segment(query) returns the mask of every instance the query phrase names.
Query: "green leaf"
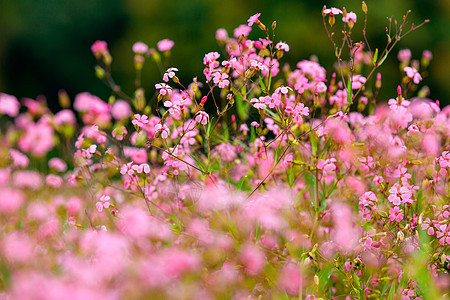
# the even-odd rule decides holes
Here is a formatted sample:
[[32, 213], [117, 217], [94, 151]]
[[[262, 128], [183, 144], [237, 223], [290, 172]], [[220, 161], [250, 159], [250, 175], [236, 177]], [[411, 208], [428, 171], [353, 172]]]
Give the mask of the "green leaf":
[[310, 131], [309, 134], [311, 144], [312, 148], [312, 153], [314, 156], [317, 155], [318, 147], [318, 139], [316, 135], [313, 131]]
[[258, 244], [261, 234], [261, 228], [259, 224], [257, 224], [255, 232], [255, 244]]
[[347, 101], [350, 105], [353, 104], [353, 100], [352, 85], [351, 76], [348, 77], [347, 90]]
[[373, 59], [373, 64], [375, 65], [377, 61], [378, 57], [378, 48], [376, 48]]
[[259, 83], [262, 90], [265, 91], [266, 91], [266, 88], [263, 81], [261, 77], [259, 79]]
[[289, 171], [288, 176], [289, 186], [292, 186], [294, 182], [295, 177], [294, 174], [294, 169], [292, 166]]
[[377, 64], [377, 68], [378, 67], [382, 65], [386, 59], [388, 55], [388, 52], [385, 53], [385, 54]]
[[191, 154], [190, 156], [193, 160], [194, 158], [194, 160], [199, 168], [200, 169], [204, 172], [206, 173], [206, 169], [205, 167], [198, 158]]
[[387, 300], [393, 300], [395, 296], [395, 282], [393, 282], [391, 286], [391, 288], [387, 297]]
[[335, 268], [330, 265], [325, 265], [322, 269], [318, 274], [319, 280], [319, 285], [318, 287], [319, 291], [324, 291], [327, 285], [330, 280], [332, 274], [336, 271]]

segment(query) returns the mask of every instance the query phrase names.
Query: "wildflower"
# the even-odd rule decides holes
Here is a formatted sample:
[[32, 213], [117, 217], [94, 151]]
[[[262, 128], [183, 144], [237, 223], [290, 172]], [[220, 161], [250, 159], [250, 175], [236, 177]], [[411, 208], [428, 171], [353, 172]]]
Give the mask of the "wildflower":
[[331, 15], [336, 15], [344, 13], [342, 12], [343, 11], [337, 8], [331, 7], [333, 8], [327, 9], [325, 8], [323, 11], [324, 14], [326, 15], [330, 14]]
[[109, 201], [111, 196], [103, 195], [100, 197], [100, 201], [96, 203], [96, 207], [99, 212], [102, 212], [103, 208], [108, 208], [110, 205]]
[[265, 99], [266, 101], [265, 97], [259, 97], [259, 99], [255, 98], [251, 99], [250, 102], [252, 103], [256, 103], [252, 105], [254, 106], [254, 107], [258, 109], [266, 109]]
[[20, 104], [18, 101], [16, 97], [7, 94], [1, 93], [0, 94], [0, 114], [6, 114], [10, 116], [11, 117], [15, 117], [17, 116], [19, 112]]
[[147, 163], [143, 163], [139, 165], [134, 165], [133, 164], [132, 169], [136, 171], [136, 173], [141, 174], [143, 171], [145, 174], [149, 174], [150, 172], [150, 168], [148, 164]]
[[107, 45], [108, 44], [104, 41], [97, 40], [91, 47], [91, 50], [96, 57], [98, 58], [108, 53]]
[[229, 85], [229, 79], [228, 81], [229, 76], [225, 73], [223, 73], [217, 72], [213, 74], [213, 80], [215, 84], [218, 84], [219, 88], [223, 88]]
[[164, 83], [157, 83], [156, 85], [155, 83], [155, 88], [160, 90], [159, 93], [164, 96], [165, 95], [171, 95], [172, 93], [172, 88], [168, 85]]
[[224, 40], [228, 39], [228, 35], [227, 31], [223, 28], [219, 28], [218, 30], [217, 28], [216, 35], [216, 39], [219, 41], [226, 41]]
[[196, 122], [202, 124], [202, 125], [206, 125], [207, 124], [209, 120], [209, 116], [206, 112], [202, 111], [199, 111], [195, 117], [196, 118], [194, 118]]
[[252, 16], [248, 19], [248, 26], [252, 26], [254, 23], [258, 25], [258, 23], [260, 23], [259, 19], [258, 19], [261, 14], [262, 13], [258, 13]]
[[263, 71], [264, 70], [268, 71], [269, 70], [267, 66], [263, 63], [256, 60], [250, 60], [250, 63], [253, 68], [258, 69]]
[[135, 54], [144, 54], [148, 51], [148, 47], [145, 43], [141, 42], [137, 42], [133, 45], [132, 49]]
[[356, 23], [357, 17], [355, 13], [353, 12], [348, 12], [345, 17], [342, 18], [342, 21], [346, 23], [350, 23], [351, 22]]
[[404, 70], [406, 73], [407, 77], [414, 80], [412, 81], [416, 84], [418, 84], [422, 79], [422, 78], [420, 74], [415, 68], [411, 67], [405, 67]]
[[244, 36], [244, 37], [248, 36], [252, 29], [250, 26], [245, 25], [241, 25], [234, 29], [234, 30], [233, 34], [235, 38], [239, 38], [240, 36]]
[[411, 53], [410, 49], [403, 49], [398, 52], [398, 60], [403, 63], [408, 63], [411, 58]]
[[149, 122], [148, 120], [148, 116], [145, 115], [135, 114], [134, 117], [136, 119], [132, 120], [132, 124], [142, 128], [143, 126]]
[[292, 91], [292, 88], [288, 86], [280, 86], [282, 87], [277, 87], [279, 88], [275, 89], [275, 93], [280, 93], [285, 95], [290, 91]]
[[163, 52], [166, 51], [170, 51], [173, 46], [174, 46], [174, 42], [172, 40], [168, 39], [163, 39], [157, 43], [157, 47], [159, 51]]
[[276, 44], [275, 48], [279, 50], [286, 51], [284, 52], [289, 52], [290, 49], [288, 44], [284, 42], [281, 42], [280, 40], [280, 42]]
[[161, 133], [161, 137], [164, 139], [166, 139], [168, 137], [169, 133], [169, 129], [167, 125], [162, 125], [161, 123], [157, 123], [159, 124], [155, 125], [155, 134], [159, 132]]
[[404, 215], [401, 211], [398, 206], [393, 207], [395, 208], [389, 210], [389, 222], [392, 222], [394, 220], [397, 222], [399, 222], [403, 219]]
[[115, 120], [123, 120], [131, 116], [132, 114], [131, 108], [129, 104], [126, 101], [122, 100], [116, 100], [112, 106], [111, 110], [111, 114]]
[[170, 81], [169, 80], [169, 78], [174, 78], [175, 76], [175, 72], [179, 70], [178, 69], [173, 67], [172, 67], [168, 69], [167, 69], [163, 76], [163, 80], [166, 82]]

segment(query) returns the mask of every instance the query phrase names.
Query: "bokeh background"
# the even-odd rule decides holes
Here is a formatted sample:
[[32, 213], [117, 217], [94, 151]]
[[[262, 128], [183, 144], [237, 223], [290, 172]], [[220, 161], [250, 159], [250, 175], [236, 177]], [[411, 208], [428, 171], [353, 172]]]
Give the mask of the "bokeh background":
[[[354, 31], [354, 40], [362, 39], [361, 32], [363, 17], [360, 1], [272, 0], [147, 0], [0, 0], [0, 91], [20, 97], [34, 98], [44, 94], [53, 110], [58, 110], [57, 92], [63, 88], [72, 98], [79, 92], [87, 91], [106, 99], [111, 91], [94, 74], [95, 60], [90, 50], [92, 43], [97, 39], [107, 41], [113, 58], [113, 75], [124, 90], [132, 95], [134, 78], [132, 44], [137, 41], [142, 41], [155, 48], [156, 42], [167, 37], [175, 42], [170, 59], [171, 65], [180, 69], [179, 76], [183, 83], [189, 83], [196, 75], [202, 82], [202, 59], [205, 53], [220, 50], [215, 39], [215, 29], [224, 28], [231, 34], [234, 28], [245, 23], [249, 16], [258, 12], [262, 13], [260, 20], [268, 25], [277, 20], [276, 40], [287, 41], [291, 50], [281, 61], [293, 64], [314, 54], [329, 71], [334, 61], [334, 52], [323, 27], [321, 13], [323, 5], [338, 7], [356, 12], [359, 18]], [[402, 40], [382, 68], [384, 83], [380, 100], [387, 100], [396, 94], [395, 86], [401, 79], [396, 57], [399, 49], [410, 48], [415, 59], [420, 59], [424, 49], [432, 50], [434, 58], [429, 68], [429, 76], [423, 81], [431, 90], [430, 99], [439, 100], [443, 104], [450, 104], [450, 0], [404, 0], [400, 1], [386, 0], [365, 0], [369, 8], [368, 35], [372, 47], [384, 48], [386, 39], [385, 29], [389, 15], [399, 20], [408, 9], [412, 10], [409, 21], [418, 24], [428, 18], [430, 22]], [[142, 85], [152, 92], [155, 83], [161, 80], [161, 75], [153, 62], [146, 62]], [[255, 26], [254, 33], [260, 31]]]

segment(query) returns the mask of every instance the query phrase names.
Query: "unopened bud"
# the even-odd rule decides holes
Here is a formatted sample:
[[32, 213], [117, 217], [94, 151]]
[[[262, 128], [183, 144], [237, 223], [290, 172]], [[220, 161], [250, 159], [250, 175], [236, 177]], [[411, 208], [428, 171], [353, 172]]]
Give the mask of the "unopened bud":
[[179, 84], [180, 82], [177, 76], [175, 76], [172, 78], [174, 82]]
[[376, 82], [376, 88], [379, 89], [380, 89], [382, 85], [381, 78], [381, 73], [377, 73]]
[[95, 73], [97, 78], [102, 79], [105, 77], [105, 71], [102, 67], [98, 66], [95, 66]]
[[275, 30], [277, 22], [275, 21], [273, 21], [272, 26], [272, 30]]
[[328, 21], [331, 27], [332, 26], [335, 24], [335, 18], [334, 14], [330, 12]]
[[62, 108], [66, 109], [70, 108], [70, 99], [66, 91], [64, 90], [59, 90], [58, 93], [58, 97], [59, 103]]
[[404, 240], [404, 233], [401, 231], [399, 231], [397, 235], [397, 239], [399, 242], [403, 242]]
[[397, 88], [398, 98], [398, 103], [401, 104], [402, 100], [402, 92], [401, 87], [399, 84]]
[[260, 29], [264, 31], [266, 30], [266, 26], [261, 22], [258, 22], [257, 24]]
[[196, 76], [193, 80], [192, 89], [192, 90], [194, 94], [197, 92], [198, 89], [197, 78]]
[[319, 278], [316, 274], [314, 277], [314, 283], [317, 287], [318, 286], [320, 281], [319, 282]]
[[365, 14], [367, 14], [368, 9], [366, 4], [364, 0], [362, 3], [362, 9]]

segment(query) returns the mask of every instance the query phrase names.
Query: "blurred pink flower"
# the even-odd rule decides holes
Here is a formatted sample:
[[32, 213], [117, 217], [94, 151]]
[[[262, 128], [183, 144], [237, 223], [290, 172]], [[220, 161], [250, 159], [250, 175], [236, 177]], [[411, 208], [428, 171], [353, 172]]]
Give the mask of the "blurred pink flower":
[[145, 43], [141, 42], [137, 42], [133, 45], [132, 49], [134, 53], [139, 54], [144, 54], [148, 51], [148, 47]]
[[170, 51], [174, 45], [174, 42], [172, 40], [168, 39], [163, 39], [157, 43], [157, 47], [159, 51], [163, 52], [166, 51]]
[[20, 104], [16, 97], [7, 94], [1, 93], [0, 94], [0, 114], [6, 114], [11, 117], [15, 117], [19, 114]]

